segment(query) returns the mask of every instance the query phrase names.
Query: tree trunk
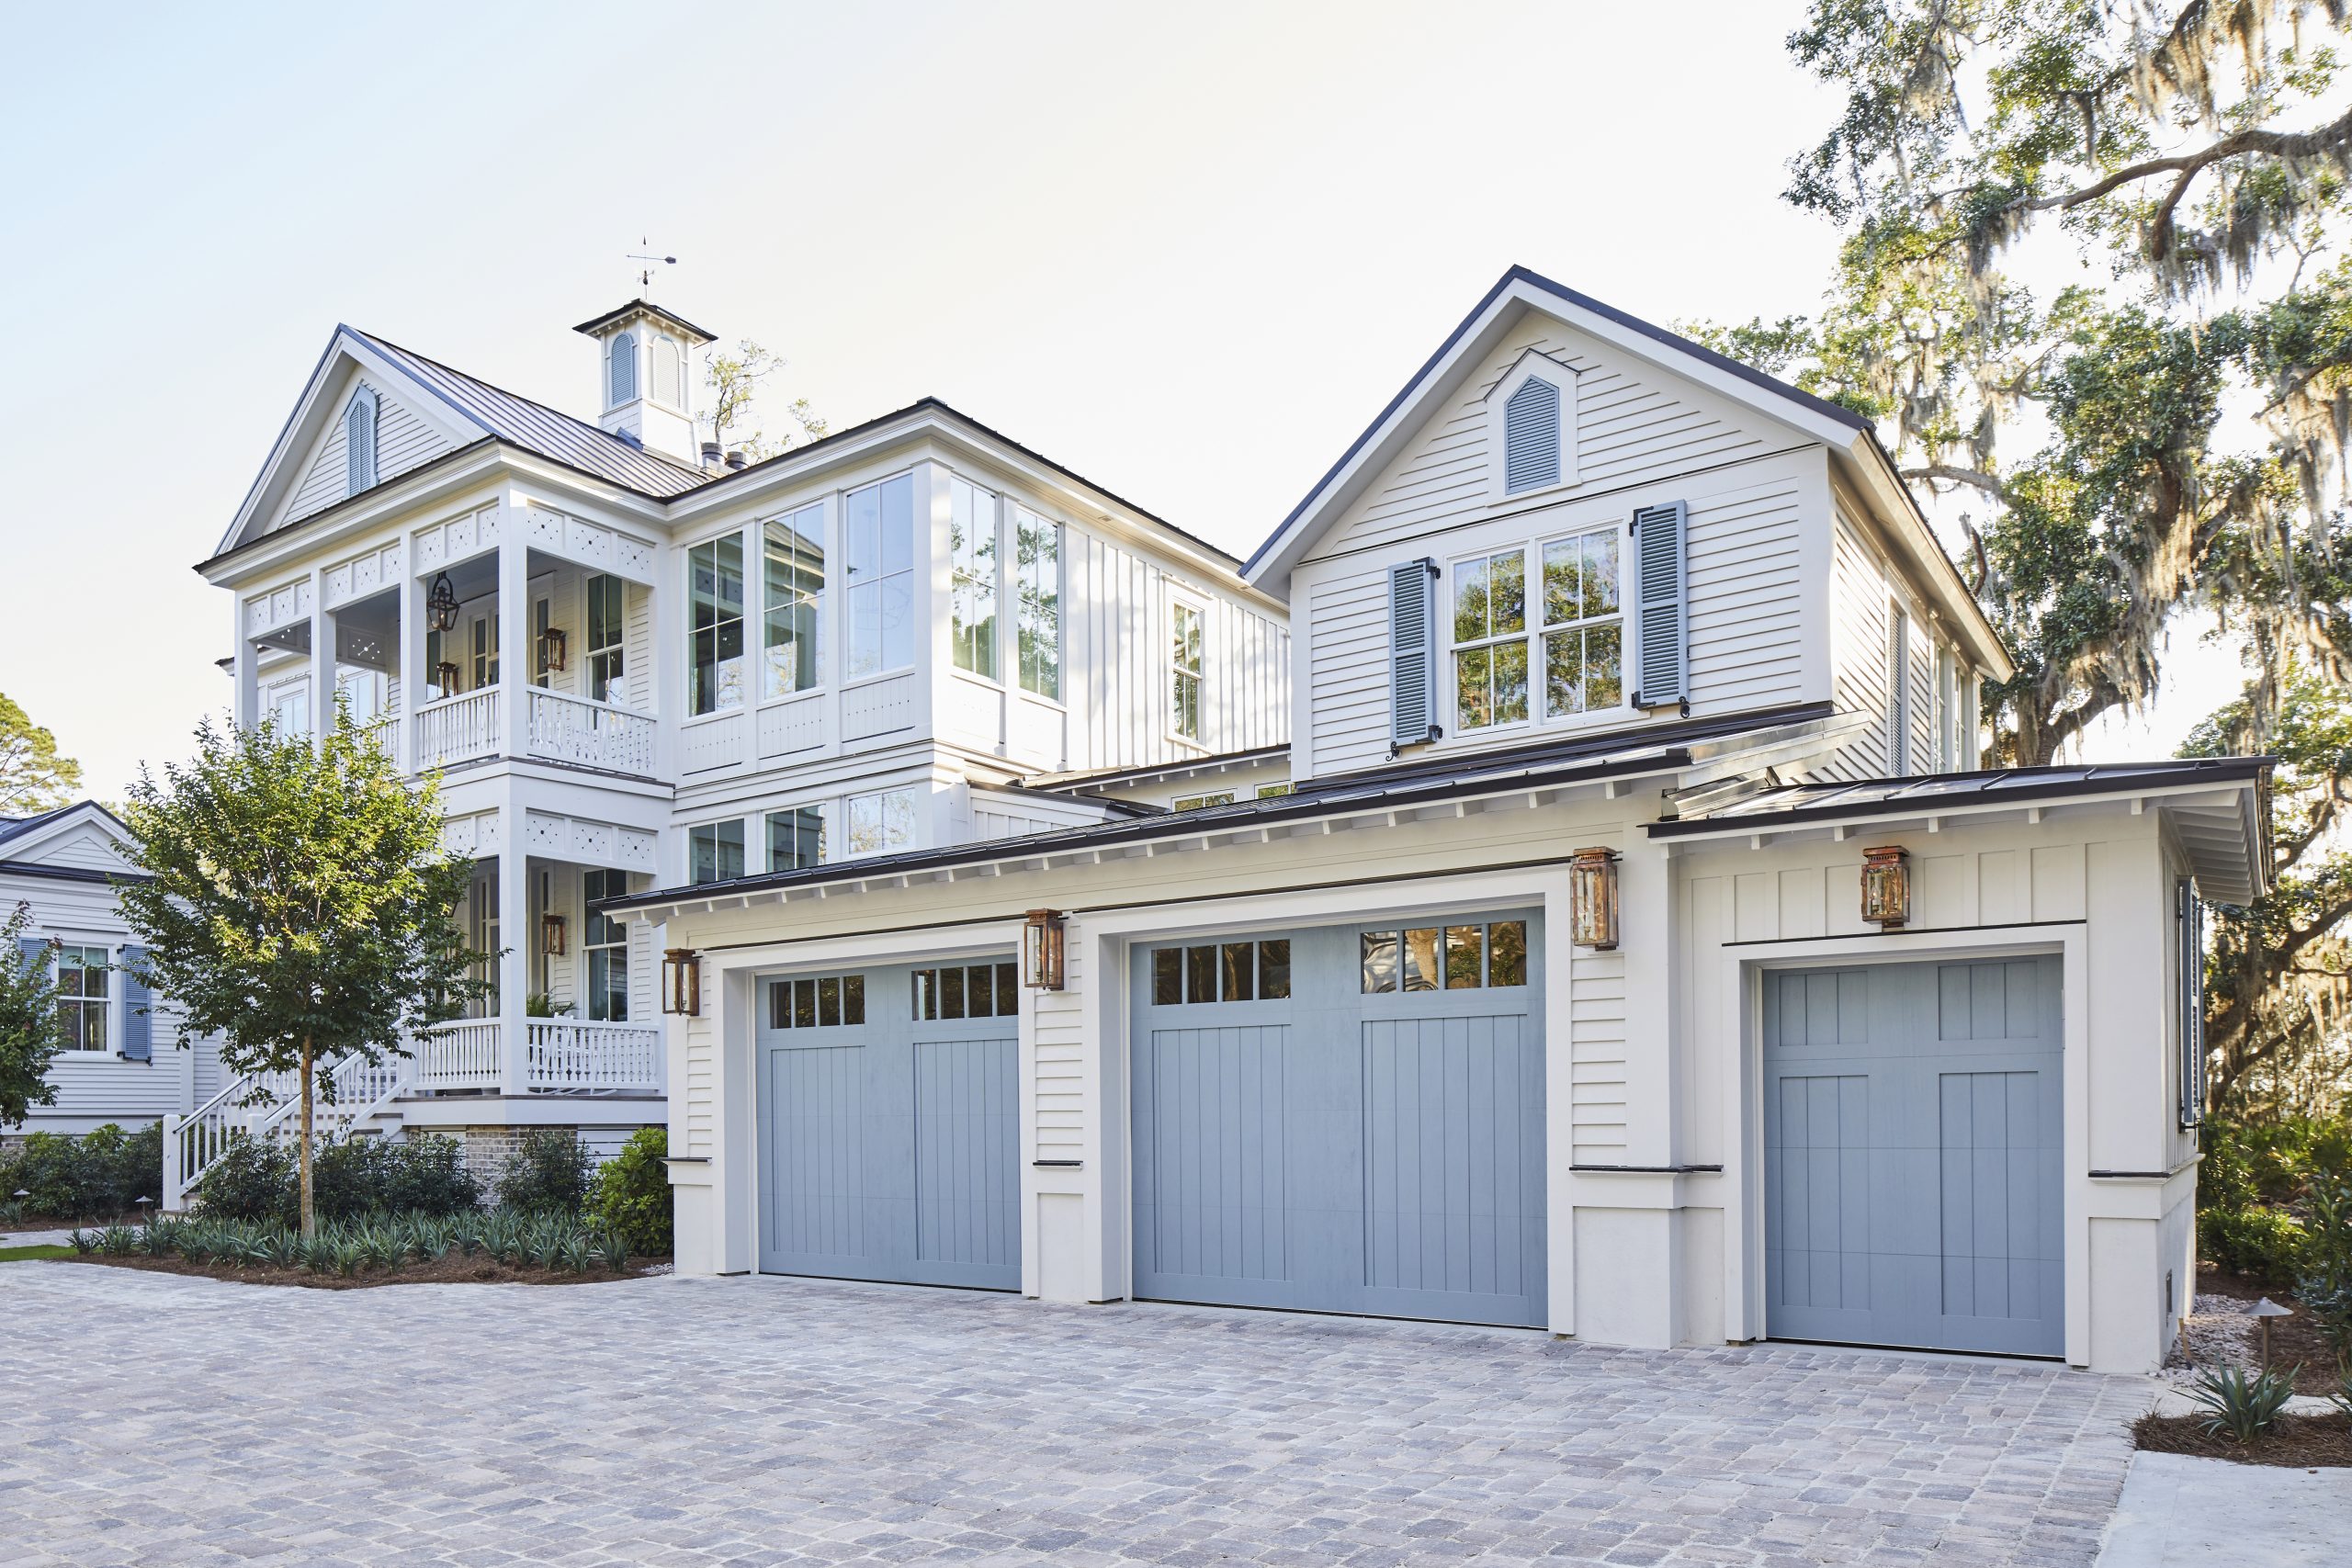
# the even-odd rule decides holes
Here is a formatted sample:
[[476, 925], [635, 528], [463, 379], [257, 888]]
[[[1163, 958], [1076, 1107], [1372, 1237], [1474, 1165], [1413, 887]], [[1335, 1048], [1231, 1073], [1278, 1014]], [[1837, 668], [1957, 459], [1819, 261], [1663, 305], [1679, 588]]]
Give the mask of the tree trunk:
[[311, 1040], [306, 1037], [302, 1043], [300, 1064], [300, 1145], [299, 1157], [299, 1224], [300, 1235], [306, 1242], [315, 1237], [313, 1201], [313, 1164], [314, 1105], [312, 1075], [313, 1051]]

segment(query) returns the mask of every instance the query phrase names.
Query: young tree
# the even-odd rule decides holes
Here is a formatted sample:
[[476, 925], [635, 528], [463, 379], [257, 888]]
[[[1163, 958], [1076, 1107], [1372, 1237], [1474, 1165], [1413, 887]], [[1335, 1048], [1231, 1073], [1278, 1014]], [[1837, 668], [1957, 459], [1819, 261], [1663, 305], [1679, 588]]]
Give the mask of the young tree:
[[716, 349], [707, 355], [706, 378], [712, 394], [712, 409], [707, 417], [713, 440], [727, 449], [740, 449], [755, 461], [777, 455], [804, 438], [814, 439], [826, 435], [829, 426], [805, 398], [794, 400], [785, 410], [799, 429], [772, 441], [752, 419], [761, 384], [783, 367], [784, 362], [752, 339], [740, 340], [732, 353]]
[[276, 734], [270, 726], [222, 732], [208, 721], [197, 730], [198, 757], [166, 768], [162, 782], [142, 769], [124, 816], [133, 840], [126, 855], [149, 879], [118, 885], [126, 920], [148, 949], [141, 978], [180, 1008], [182, 1046], [194, 1035], [219, 1034], [222, 1063], [234, 1073], [294, 1072], [300, 1093], [300, 1213], [303, 1235], [313, 1234], [314, 1089], [319, 1065], [355, 1054], [372, 1063], [407, 1052], [404, 1037], [458, 1014], [464, 1001], [487, 990], [451, 915], [469, 879], [469, 863], [451, 858], [441, 845], [442, 815], [434, 782], [412, 789], [380, 750], [341, 722], [324, 741]]
[[0, 694], [0, 817], [24, 816], [48, 810], [71, 803], [81, 784], [81, 767], [75, 760], [59, 754], [52, 732], [33, 723], [21, 706], [4, 694]]
[[32, 1106], [54, 1104], [57, 1090], [45, 1077], [50, 1063], [67, 1042], [47, 956], [54, 943], [37, 943], [27, 936], [32, 919], [29, 906], [20, 902], [0, 925], [0, 1127], [21, 1125]]

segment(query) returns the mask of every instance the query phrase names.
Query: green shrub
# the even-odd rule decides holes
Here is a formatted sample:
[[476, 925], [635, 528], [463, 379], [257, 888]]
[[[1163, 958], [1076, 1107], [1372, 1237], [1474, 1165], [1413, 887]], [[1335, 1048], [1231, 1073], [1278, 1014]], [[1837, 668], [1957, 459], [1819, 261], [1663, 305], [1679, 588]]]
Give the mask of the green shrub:
[[581, 1212], [594, 1173], [594, 1161], [574, 1133], [569, 1129], [534, 1128], [525, 1132], [516, 1149], [504, 1159], [497, 1185], [498, 1201], [503, 1207], [522, 1211], [544, 1211], [576, 1216]]
[[598, 1171], [589, 1206], [590, 1217], [620, 1236], [633, 1255], [669, 1257], [673, 1250], [674, 1205], [665, 1161], [667, 1142], [665, 1127], [647, 1127], [631, 1135], [618, 1155]]
[[242, 1135], [233, 1139], [201, 1178], [198, 1191], [198, 1210], [208, 1218], [247, 1223], [275, 1222], [289, 1225], [297, 1222], [295, 1156], [291, 1148], [266, 1139]]
[[[422, 1134], [397, 1141], [371, 1138], [322, 1143], [314, 1164], [314, 1213], [322, 1223], [397, 1213], [456, 1214], [480, 1206], [481, 1186], [466, 1168], [457, 1142], [438, 1135]], [[296, 1224], [299, 1209], [295, 1148], [250, 1137], [236, 1140], [201, 1180], [201, 1207], [209, 1217]]]
[[2301, 1262], [2305, 1232], [2293, 1216], [2278, 1209], [2256, 1207], [2241, 1209], [2204, 1209], [2198, 1216], [2199, 1256], [2228, 1271], [2270, 1281], [2284, 1281], [2297, 1279]]
[[29, 1134], [14, 1156], [0, 1167], [0, 1189], [11, 1193], [25, 1189], [24, 1213], [75, 1219], [126, 1215], [139, 1211], [138, 1198], [158, 1199], [162, 1171], [162, 1129], [159, 1122], [132, 1133], [110, 1122], [79, 1137], [43, 1132]]
[[2232, 1210], [2294, 1205], [2304, 1197], [2314, 1174], [2352, 1171], [2352, 1116], [2283, 1118], [2274, 1122], [2245, 1122], [2223, 1118], [2209, 1119], [2199, 1134], [2203, 1158], [2198, 1175], [2200, 1207]]
[[2297, 1290], [2341, 1366], [2352, 1369], [2352, 1174], [2332, 1173], [2314, 1178], [2309, 1196]]

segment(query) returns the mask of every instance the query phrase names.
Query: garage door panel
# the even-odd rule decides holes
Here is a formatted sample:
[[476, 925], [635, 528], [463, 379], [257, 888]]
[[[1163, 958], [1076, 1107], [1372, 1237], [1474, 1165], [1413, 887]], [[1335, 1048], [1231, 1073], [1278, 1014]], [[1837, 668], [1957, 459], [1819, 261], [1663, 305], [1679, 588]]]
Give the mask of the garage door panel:
[[916, 1258], [934, 1265], [1017, 1269], [1020, 1262], [1018, 1150], [1018, 1036], [1006, 1034], [983, 1038], [914, 1041], [913, 1049], [916, 1112], [912, 1122], [916, 1193]]
[[769, 1246], [778, 1253], [809, 1258], [859, 1258], [868, 1251], [866, 1135], [862, 1046], [779, 1052], [770, 1076], [769, 1121], [783, 1156], [782, 1181], [776, 1184], [783, 1201], [769, 1205]]
[[1866, 994], [1867, 1039], [1827, 1043], [1795, 1026], [1821, 1016], [1824, 971], [1768, 973], [1765, 985], [1766, 1192], [1768, 1330], [1777, 1336], [2055, 1355], [2063, 1347], [2063, 1263], [2059, 1032], [2054, 958], [1951, 964], [1893, 964], [1836, 971], [1840, 1014], [1850, 993]]

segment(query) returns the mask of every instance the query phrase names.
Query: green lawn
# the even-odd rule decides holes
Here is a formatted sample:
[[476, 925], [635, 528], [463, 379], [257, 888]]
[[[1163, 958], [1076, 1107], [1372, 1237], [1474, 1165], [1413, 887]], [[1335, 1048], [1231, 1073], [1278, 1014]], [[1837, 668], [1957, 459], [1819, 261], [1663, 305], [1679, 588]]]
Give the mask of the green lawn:
[[70, 1245], [32, 1245], [0, 1248], [0, 1262], [62, 1258], [75, 1257], [75, 1249]]

